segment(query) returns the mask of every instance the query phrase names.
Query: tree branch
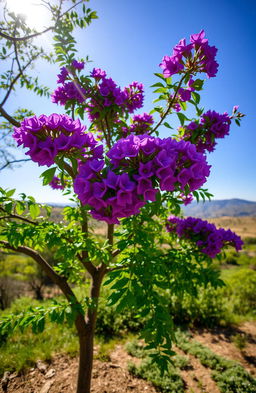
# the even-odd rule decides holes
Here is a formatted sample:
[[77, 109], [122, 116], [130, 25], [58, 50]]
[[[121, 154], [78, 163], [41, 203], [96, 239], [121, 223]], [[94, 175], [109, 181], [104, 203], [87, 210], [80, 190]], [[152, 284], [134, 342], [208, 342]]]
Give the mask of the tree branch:
[[[8, 242], [4, 241], [0, 241], [0, 247], [2, 244], [3, 248], [22, 253], [29, 256], [34, 259], [36, 263], [38, 263], [45, 272], [50, 279], [59, 287], [65, 296], [68, 301], [73, 303], [80, 304], [77, 299], [74, 293], [68, 283], [66, 279], [55, 272], [54, 270], [42, 256], [36, 251], [28, 247], [24, 246], [19, 246], [16, 248], [11, 246]], [[83, 332], [86, 327], [85, 319], [83, 315], [80, 311], [76, 316], [75, 323], [78, 332]]]
[[[78, 255], [80, 261], [85, 268], [90, 274], [92, 277], [96, 274], [97, 270], [97, 269], [89, 259], [88, 251], [87, 250], [83, 250], [82, 252], [82, 256]], [[81, 224], [83, 236], [84, 235], [87, 239], [88, 235], [88, 219], [87, 214], [82, 204], [80, 204], [81, 206], [82, 220]]]
[[17, 160], [7, 161], [6, 164], [3, 165], [0, 169], [0, 171], [4, 169], [8, 166], [15, 163], [24, 162], [31, 161], [31, 159], [21, 159]]
[[41, 35], [49, 31], [53, 30], [56, 26], [51, 26], [46, 29], [40, 32], [35, 33], [27, 36], [19, 37], [14, 37], [4, 33], [1, 30], [0, 33], [0, 37], [2, 37], [10, 41], [15, 42], [25, 41], [30, 39]]
[[20, 122], [17, 121], [11, 116], [0, 106], [0, 116], [4, 117], [7, 120], [13, 125], [17, 127], [20, 127]]
[[57, 285], [58, 285], [69, 302], [70, 301], [76, 299], [76, 298], [72, 290], [64, 277], [61, 276], [57, 273], [54, 270], [42, 256], [36, 251], [28, 247], [24, 246], [13, 247], [6, 241], [2, 240], [1, 239], [0, 244], [3, 248], [17, 252], [19, 252], [29, 256], [35, 260], [41, 267], [45, 272], [50, 279]]
[[[30, 64], [38, 57], [40, 53], [36, 54], [38, 55], [33, 56], [25, 66], [20, 71], [12, 81], [10, 84], [9, 88], [3, 100], [0, 105], [0, 107], [3, 107], [9, 96], [13, 88], [13, 87], [17, 81], [23, 74], [23, 73]], [[16, 57], [16, 61], [19, 63], [17, 59]]]
[[151, 134], [155, 132], [162, 123], [168, 114], [170, 110], [172, 107], [173, 103], [174, 103], [177, 96], [179, 90], [181, 86], [183, 81], [187, 75], [188, 74], [184, 74], [179, 83], [177, 87], [176, 91], [174, 95], [170, 101], [168, 106], [164, 114], [161, 118], [159, 122], [157, 124], [149, 134]]
[[[39, 225], [39, 223], [35, 221], [33, 221], [27, 218], [11, 213], [9, 214], [7, 215], [9, 216], [4, 216], [0, 217], [0, 219], [11, 218], [19, 219], [20, 220], [33, 225]], [[0, 206], [0, 210], [5, 213], [7, 212]]]

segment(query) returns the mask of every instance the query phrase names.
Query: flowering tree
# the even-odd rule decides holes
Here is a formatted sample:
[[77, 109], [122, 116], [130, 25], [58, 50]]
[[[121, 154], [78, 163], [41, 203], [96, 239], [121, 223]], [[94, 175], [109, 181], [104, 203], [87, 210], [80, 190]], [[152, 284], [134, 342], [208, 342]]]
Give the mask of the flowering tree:
[[[208, 111], [204, 113], [199, 107], [200, 99], [199, 91], [203, 88], [204, 80], [197, 77], [205, 74], [210, 78], [216, 76], [218, 65], [215, 59], [218, 49], [209, 45], [204, 32], [191, 35], [188, 45], [184, 38], [174, 48], [171, 56], [165, 56], [160, 65], [162, 73], [155, 74], [159, 81], [153, 85], [158, 96], [156, 100], [163, 104], [154, 108], [150, 113], [131, 115], [143, 106], [143, 85], [136, 81], [122, 89], [103, 70], [95, 68], [85, 74], [85, 63], [75, 58], [73, 51], [60, 52], [58, 57], [61, 67], [57, 82], [59, 86], [52, 94], [52, 101], [63, 106], [66, 114], [43, 115], [26, 118], [14, 130], [13, 137], [17, 144], [27, 149], [26, 153], [37, 165], [49, 167], [42, 174], [43, 183], [70, 195], [77, 207], [65, 207], [64, 212], [64, 222], [57, 224], [51, 221], [49, 208], [36, 203], [34, 199], [23, 194], [19, 200], [13, 200], [14, 190], [1, 190], [1, 227], [0, 244], [3, 249], [21, 252], [33, 258], [60, 289], [66, 298], [65, 302], [55, 302], [51, 308], [30, 309], [26, 314], [7, 317], [1, 322], [1, 330], [5, 333], [13, 328], [31, 325], [35, 332], [43, 330], [46, 318], [59, 323], [74, 323], [78, 334], [80, 349], [77, 393], [90, 393], [93, 352], [93, 341], [101, 283], [110, 287], [109, 305], [116, 305], [118, 311], [127, 308], [134, 309], [145, 322], [141, 335], [149, 349], [153, 349], [152, 358], [164, 370], [172, 353], [173, 325], [165, 294], [166, 289], [178, 295], [185, 291], [194, 294], [198, 285], [210, 283], [215, 286], [221, 283], [217, 273], [211, 269], [211, 260], [226, 246], [232, 246], [239, 250], [242, 245], [241, 239], [230, 230], [216, 229], [214, 225], [198, 219], [178, 217], [182, 206], [191, 202], [193, 198], [208, 198], [212, 195], [202, 188], [210, 173], [210, 167], [207, 162], [206, 151], [213, 151], [217, 140], [228, 134], [233, 118], [238, 124], [242, 115], [235, 106], [231, 115]], [[175, 136], [162, 139], [159, 135], [160, 125], [172, 129], [166, 118], [171, 115], [177, 115], [181, 124]], [[108, 225], [105, 243], [99, 240], [90, 229], [91, 217]], [[40, 253], [45, 246], [56, 249], [57, 265], [53, 268]], [[83, 298], [76, 297], [73, 287], [73, 282], [85, 289]], [[189, 119], [184, 113], [188, 105], [195, 107], [195, 118]], [[88, 130], [82, 123], [85, 113], [91, 123]], [[83, 284], [89, 280], [91, 284], [89, 292]], [[43, 209], [47, 209], [47, 215], [40, 216]], [[153, 118], [154, 113], [160, 116], [158, 120]]]

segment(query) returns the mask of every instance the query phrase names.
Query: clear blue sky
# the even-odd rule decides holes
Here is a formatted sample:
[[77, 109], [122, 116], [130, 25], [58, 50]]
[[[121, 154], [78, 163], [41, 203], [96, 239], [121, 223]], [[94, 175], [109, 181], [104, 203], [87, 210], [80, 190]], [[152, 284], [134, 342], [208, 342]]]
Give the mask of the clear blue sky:
[[[233, 105], [239, 105], [241, 111], [246, 114], [240, 128], [233, 124], [229, 136], [219, 142], [215, 152], [209, 155], [209, 162], [212, 166], [211, 174], [207, 186], [216, 199], [239, 198], [256, 201], [256, 146], [255, 107], [256, 23], [256, 2], [252, 0], [220, 0], [212, 1], [186, 0], [182, 2], [163, 0], [154, 1], [146, 0], [107, 0], [98, 0], [87, 3], [98, 12], [99, 19], [94, 21], [90, 27], [78, 33], [79, 57], [89, 55], [93, 62], [89, 67], [101, 67], [122, 87], [135, 80], [144, 83], [146, 96], [144, 111], [150, 111], [154, 97], [149, 86], [157, 81], [152, 72], [159, 72], [158, 65], [164, 55], [170, 55], [173, 46], [182, 38], [205, 29], [210, 45], [214, 45], [219, 49], [217, 59], [220, 65], [217, 77], [206, 81], [202, 97], [202, 104], [206, 110], [213, 109], [219, 112], [231, 112]], [[47, 168], [38, 168], [36, 163], [28, 163], [14, 171], [4, 170], [0, 175], [0, 183], [2, 187], [15, 188], [19, 191], [35, 196], [38, 201], [63, 202], [62, 193], [41, 186], [37, 176]], [[21, 93], [17, 92], [7, 106], [10, 112], [18, 106], [32, 108], [36, 114], [57, 112], [61, 113], [62, 108], [50, 103], [45, 99], [36, 98], [29, 93]], [[35, 71], [40, 73], [43, 82], [49, 85], [53, 90], [56, 86], [56, 75], [59, 68], [39, 62]], [[163, 127], [161, 136], [168, 136], [168, 130]], [[176, 120], [174, 115], [170, 122], [177, 126]]]

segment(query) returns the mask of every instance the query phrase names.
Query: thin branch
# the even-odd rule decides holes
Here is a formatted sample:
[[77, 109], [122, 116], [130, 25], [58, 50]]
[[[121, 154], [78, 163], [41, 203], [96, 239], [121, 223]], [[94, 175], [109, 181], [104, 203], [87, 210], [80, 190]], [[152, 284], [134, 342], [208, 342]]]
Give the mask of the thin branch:
[[41, 35], [49, 31], [53, 30], [56, 26], [51, 26], [46, 29], [40, 32], [35, 33], [27, 36], [19, 37], [14, 37], [4, 33], [1, 30], [0, 32], [0, 36], [10, 41], [14, 42], [18, 42], [25, 41], [30, 39]]
[[0, 169], [0, 171], [4, 169], [8, 166], [15, 163], [24, 162], [31, 161], [31, 159], [21, 159], [17, 160], [7, 161], [6, 164], [3, 165]]
[[107, 269], [106, 272], [107, 273], [118, 270], [126, 269], [130, 266], [115, 266], [117, 267], [109, 268]]
[[11, 35], [6, 34], [2, 31], [0, 31], [0, 37], [2, 37], [10, 41], [15, 42], [27, 41], [28, 40], [44, 34], [47, 33], [47, 32], [55, 29], [57, 25], [59, 20], [70, 11], [77, 6], [83, 2], [83, 0], [80, 0], [79, 2], [75, 4], [67, 10], [61, 14], [58, 15], [55, 25], [51, 26], [40, 32], [37, 32], [33, 34], [27, 36], [19, 37], [9, 36]]
[[149, 134], [151, 134], [155, 132], [162, 123], [168, 114], [170, 110], [172, 107], [173, 103], [174, 103], [177, 96], [179, 90], [181, 86], [183, 81], [187, 75], [188, 74], [184, 74], [179, 83], [177, 87], [176, 91], [174, 95], [170, 101], [168, 106], [164, 114], [161, 118], [159, 122], [157, 124]]
[[[10, 213], [12, 214], [7, 215], [9, 216], [4, 216], [0, 217], [0, 219], [6, 219], [11, 218], [18, 219], [27, 223], [34, 225], [39, 225], [39, 223], [35, 221], [33, 221], [24, 217], [14, 214]], [[5, 208], [0, 207], [0, 210], [5, 213], [7, 212], [3, 209]]]
[[84, 0], [81, 0], [79, 1], [72, 6], [68, 9], [62, 14], [59, 16], [59, 20], [60, 19], [66, 14], [72, 10], [74, 8], [80, 4], [84, 2]]
[[36, 56], [31, 57], [31, 58], [28, 63], [24, 66], [12, 81], [10, 84], [9, 88], [3, 100], [0, 105], [0, 107], [3, 107], [9, 96], [13, 88], [13, 87], [17, 81], [23, 74], [23, 73], [26, 69], [40, 54], [39, 52]]

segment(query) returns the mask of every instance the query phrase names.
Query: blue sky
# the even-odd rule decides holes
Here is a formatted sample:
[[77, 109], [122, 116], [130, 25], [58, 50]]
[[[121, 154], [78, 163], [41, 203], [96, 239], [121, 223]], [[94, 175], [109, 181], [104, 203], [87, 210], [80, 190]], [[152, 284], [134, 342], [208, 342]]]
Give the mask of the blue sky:
[[[81, 31], [77, 35], [79, 57], [89, 55], [93, 62], [89, 67], [101, 67], [120, 85], [124, 86], [136, 79], [144, 84], [146, 97], [144, 111], [150, 111], [154, 97], [149, 86], [157, 81], [152, 72], [160, 72], [158, 65], [164, 55], [170, 55], [173, 47], [180, 39], [204, 29], [210, 45], [214, 45], [219, 49], [217, 59], [220, 65], [217, 77], [206, 80], [201, 102], [205, 109], [213, 109], [219, 112], [231, 112], [234, 105], [239, 105], [241, 111], [246, 114], [240, 128], [233, 124], [229, 136], [219, 142], [215, 152], [209, 155], [208, 160], [212, 167], [211, 174], [207, 186], [216, 199], [239, 198], [256, 201], [256, 155], [255, 151], [256, 141], [255, 118], [255, 78], [254, 74], [256, 59], [255, 32], [256, 3], [252, 0], [192, 1], [186, 0], [182, 2], [162, 0], [155, 1], [145, 0], [122, 0], [97, 0], [89, 3], [98, 13], [99, 19], [94, 21], [90, 27]], [[46, 168], [38, 168], [36, 163], [28, 163], [14, 171], [4, 170], [0, 175], [0, 183], [2, 187], [15, 188], [19, 191], [35, 196], [38, 201], [63, 202], [61, 193], [42, 186], [38, 176]], [[43, 113], [62, 112], [62, 108], [55, 105], [44, 99], [32, 96], [31, 93], [17, 91], [9, 102], [7, 108], [10, 112], [19, 106], [31, 108], [39, 115]], [[40, 74], [42, 82], [55, 89], [58, 67], [39, 62], [34, 70]], [[161, 136], [167, 137], [171, 131], [163, 127]], [[168, 121], [177, 127], [176, 116], [171, 116]]]

